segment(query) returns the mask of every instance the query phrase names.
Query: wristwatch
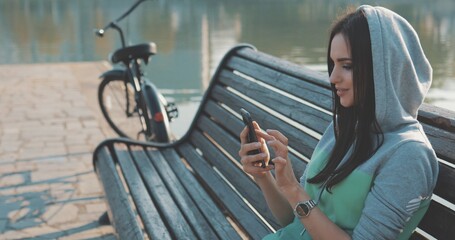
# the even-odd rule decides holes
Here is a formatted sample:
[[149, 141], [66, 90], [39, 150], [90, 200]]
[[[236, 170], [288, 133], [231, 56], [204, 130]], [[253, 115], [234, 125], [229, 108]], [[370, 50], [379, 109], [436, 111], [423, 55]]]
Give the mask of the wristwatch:
[[313, 208], [317, 206], [317, 203], [313, 200], [307, 200], [309, 201], [299, 202], [298, 202], [294, 208], [294, 215], [299, 218], [304, 218], [308, 216]]

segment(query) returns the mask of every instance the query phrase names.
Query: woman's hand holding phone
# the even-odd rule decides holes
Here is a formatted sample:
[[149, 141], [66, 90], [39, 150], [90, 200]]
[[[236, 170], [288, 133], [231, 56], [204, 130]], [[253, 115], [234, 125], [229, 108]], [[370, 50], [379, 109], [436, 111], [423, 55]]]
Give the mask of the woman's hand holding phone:
[[262, 137], [257, 137], [257, 133], [262, 131], [256, 122], [252, 120], [248, 112], [243, 109], [241, 111], [243, 120], [246, 126], [240, 134], [241, 145], [239, 153], [243, 167], [244, 171], [250, 174], [256, 178], [259, 178], [265, 176], [267, 172], [268, 172], [275, 167], [268, 165], [270, 159], [270, 155], [265, 141]]
[[[288, 139], [280, 132], [276, 130], [267, 130], [266, 132], [262, 132], [257, 122], [253, 121], [249, 113], [246, 110], [242, 109], [240, 111], [244, 122], [246, 126], [240, 134], [241, 146], [239, 153], [244, 171], [252, 175], [256, 178], [265, 176], [271, 169], [276, 169], [276, 178], [277, 184], [283, 192], [293, 191], [300, 185], [294, 175], [292, 165], [288, 156]], [[270, 161], [270, 155], [267, 144], [272, 147], [275, 153], [275, 158]]]
[[[257, 180], [267, 179], [270, 170], [275, 169], [275, 180], [281, 194], [289, 201], [298, 193], [302, 191], [299, 183], [294, 174], [291, 162], [288, 155], [288, 140], [282, 133], [277, 130], [268, 130], [263, 133], [256, 121], [252, 121], [250, 116], [241, 111], [246, 126], [240, 134], [241, 146], [239, 153], [244, 171], [252, 175]], [[270, 154], [267, 146], [270, 146], [274, 151], [275, 155], [274, 159], [270, 159]], [[254, 129], [254, 133], [248, 130], [250, 129]], [[249, 137], [249, 135], [254, 135], [254, 138]], [[257, 140], [253, 141], [255, 137]]]
[[[243, 166], [243, 170], [251, 175], [256, 178], [260, 178], [265, 176], [267, 172], [268, 172], [275, 167], [273, 165], [269, 165], [264, 168], [262, 165], [262, 161], [269, 162], [270, 158], [269, 152], [266, 144], [265, 140], [259, 137], [257, 142], [248, 143], [248, 131], [249, 133], [248, 127], [245, 127], [241, 133], [240, 132], [241, 146], [239, 151], [239, 155], [241, 158], [241, 162]], [[253, 120], [253, 125], [256, 130], [260, 131], [259, 125]], [[257, 151], [257, 154], [248, 154], [253, 151]]]

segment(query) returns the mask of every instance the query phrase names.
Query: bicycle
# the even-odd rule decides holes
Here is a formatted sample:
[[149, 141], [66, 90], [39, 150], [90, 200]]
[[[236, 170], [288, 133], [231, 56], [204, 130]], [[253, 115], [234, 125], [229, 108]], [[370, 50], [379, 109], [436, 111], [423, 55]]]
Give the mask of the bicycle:
[[141, 68], [142, 64], [147, 64], [153, 55], [157, 54], [157, 48], [155, 42], [126, 46], [124, 35], [122, 30], [118, 23], [127, 16], [140, 4], [147, 0], [137, 0], [127, 11], [114, 21], [112, 21], [103, 28], [94, 30], [97, 37], [103, 37], [107, 29], [115, 29], [119, 34], [122, 47], [113, 52], [110, 56], [110, 62], [114, 65], [120, 65], [122, 69], [113, 69], [103, 73], [100, 77], [102, 80], [98, 88], [98, 99], [101, 110], [110, 127], [121, 137], [133, 138], [134, 133], [138, 141], [143, 134], [145, 141], [168, 142], [172, 139], [169, 126], [170, 121], [178, 116], [178, 110], [175, 104], [167, 101], [150, 80], [144, 77], [144, 74]]

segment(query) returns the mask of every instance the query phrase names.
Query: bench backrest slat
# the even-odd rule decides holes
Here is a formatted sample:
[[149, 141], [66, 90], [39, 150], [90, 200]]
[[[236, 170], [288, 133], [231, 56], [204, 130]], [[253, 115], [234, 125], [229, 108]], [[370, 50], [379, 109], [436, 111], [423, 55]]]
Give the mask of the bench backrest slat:
[[434, 190], [434, 194], [435, 194], [454, 204], [455, 204], [455, 185], [454, 187], [455, 179], [455, 172], [453, 168], [445, 164], [441, 163], [439, 165], [439, 170], [438, 181], [436, 186]]
[[453, 111], [432, 105], [424, 103], [420, 108], [419, 111], [419, 116], [418, 117], [419, 121], [420, 121], [447, 131], [453, 133], [455, 133], [455, 120]]
[[443, 130], [427, 124], [423, 123], [423, 127], [426, 134], [432, 144], [435, 151], [439, 158], [443, 159], [443, 160], [455, 165], [455, 148], [452, 146], [455, 146], [455, 133], [451, 133], [447, 131]]

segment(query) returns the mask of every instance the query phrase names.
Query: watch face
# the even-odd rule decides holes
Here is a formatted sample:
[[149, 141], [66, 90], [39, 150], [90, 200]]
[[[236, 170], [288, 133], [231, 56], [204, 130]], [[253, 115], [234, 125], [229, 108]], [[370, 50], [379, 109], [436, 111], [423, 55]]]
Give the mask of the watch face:
[[309, 212], [308, 206], [306, 204], [302, 203], [298, 205], [296, 209], [297, 214], [301, 216], [306, 216]]
[[309, 200], [304, 202], [300, 202], [295, 206], [294, 210], [294, 214], [299, 218], [307, 217], [310, 213], [311, 209], [315, 207], [318, 204], [312, 200]]

